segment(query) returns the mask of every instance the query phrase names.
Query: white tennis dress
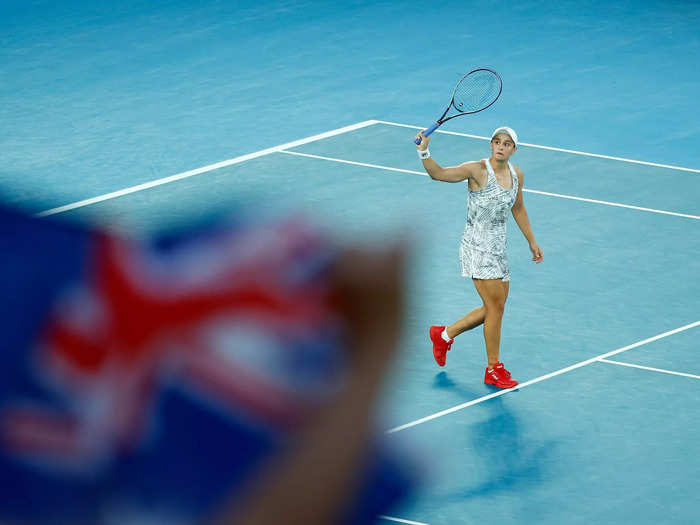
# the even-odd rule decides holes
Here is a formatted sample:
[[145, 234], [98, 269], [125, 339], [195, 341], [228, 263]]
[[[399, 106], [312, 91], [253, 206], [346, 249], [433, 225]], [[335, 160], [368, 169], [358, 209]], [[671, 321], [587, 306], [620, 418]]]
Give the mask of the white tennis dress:
[[479, 279], [501, 279], [509, 282], [510, 276], [506, 253], [506, 227], [509, 213], [514, 204], [518, 188], [518, 177], [512, 165], [508, 163], [513, 182], [512, 189], [506, 190], [499, 184], [494, 171], [488, 159], [484, 159], [488, 174], [486, 186], [476, 192], [469, 189], [467, 203], [467, 220], [460, 246], [460, 259], [462, 270], [462, 276]]

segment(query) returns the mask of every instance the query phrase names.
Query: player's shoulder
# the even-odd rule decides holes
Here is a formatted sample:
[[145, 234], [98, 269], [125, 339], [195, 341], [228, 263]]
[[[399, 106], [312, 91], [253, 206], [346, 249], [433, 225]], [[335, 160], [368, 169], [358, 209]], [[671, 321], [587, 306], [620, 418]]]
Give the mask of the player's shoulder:
[[475, 177], [480, 179], [486, 172], [486, 166], [484, 160], [478, 160], [476, 161], [468, 161], [461, 164], [460, 166], [466, 173], [469, 178]]
[[486, 167], [485, 160], [483, 159], [481, 160], [471, 161], [467, 161], [461, 164], [463, 166], [471, 170], [485, 171], [487, 169]]
[[511, 164], [511, 165], [515, 171], [518, 176], [521, 177], [523, 176], [523, 171], [516, 165], [512, 163]]

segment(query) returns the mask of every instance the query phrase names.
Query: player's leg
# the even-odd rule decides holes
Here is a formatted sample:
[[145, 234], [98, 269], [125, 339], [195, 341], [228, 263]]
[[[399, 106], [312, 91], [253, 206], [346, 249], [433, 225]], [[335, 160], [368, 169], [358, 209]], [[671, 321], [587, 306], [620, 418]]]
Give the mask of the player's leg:
[[507, 297], [508, 287], [506, 283], [499, 279], [473, 279], [476, 288], [483, 302], [484, 314], [484, 335], [489, 369], [496, 365], [499, 361], [501, 324]]
[[448, 337], [453, 339], [462, 333], [477, 327], [483, 324], [485, 315], [485, 308], [483, 305], [474, 309], [465, 316], [446, 328]]
[[[483, 305], [474, 309], [465, 316], [446, 328], [447, 334], [449, 338], [453, 339], [462, 333], [477, 327], [483, 324], [486, 310], [484, 305]], [[509, 291], [509, 281], [502, 281], [506, 301]]]
[[433, 343], [433, 354], [436, 361], [440, 366], [444, 366], [446, 361], [446, 354], [450, 349], [453, 341], [455, 337], [463, 332], [471, 329], [484, 323], [485, 309], [483, 305], [469, 312], [466, 316], [447, 327], [439, 325], [434, 325], [430, 327], [429, 334], [430, 338]]
[[484, 280], [480, 281], [475, 279], [474, 283], [484, 303], [485, 310], [484, 323], [484, 335], [486, 343], [488, 363], [485, 372], [484, 383], [501, 388], [514, 388], [519, 382], [512, 378], [511, 374], [499, 360], [500, 348], [500, 332], [502, 319], [510, 283], [499, 280]]

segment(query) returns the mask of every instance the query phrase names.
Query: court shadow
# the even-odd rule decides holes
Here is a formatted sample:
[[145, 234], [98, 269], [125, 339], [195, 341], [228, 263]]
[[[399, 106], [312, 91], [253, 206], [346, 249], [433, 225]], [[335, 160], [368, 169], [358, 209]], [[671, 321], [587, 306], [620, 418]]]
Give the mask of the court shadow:
[[483, 395], [483, 392], [481, 393], [470, 390], [462, 386], [451, 378], [446, 371], [441, 371], [435, 375], [433, 383], [433, 388], [438, 389], [449, 390], [469, 399], [474, 399]]
[[[559, 443], [553, 439], [535, 439], [531, 437], [534, 433], [528, 431], [528, 420], [519, 416], [517, 411], [512, 409], [507, 395], [486, 400], [481, 407], [488, 410], [488, 417], [470, 425], [464, 435], [466, 441], [464, 449], [471, 450], [473, 454], [465, 466], [464, 487], [445, 495], [450, 499], [459, 500], [470, 498], [487, 498], [499, 493], [513, 491], [522, 491], [536, 487], [544, 482], [550, 482], [552, 462]], [[443, 371], [435, 376], [433, 387], [454, 391], [470, 400], [483, 396], [483, 392], [474, 392], [460, 384]]]

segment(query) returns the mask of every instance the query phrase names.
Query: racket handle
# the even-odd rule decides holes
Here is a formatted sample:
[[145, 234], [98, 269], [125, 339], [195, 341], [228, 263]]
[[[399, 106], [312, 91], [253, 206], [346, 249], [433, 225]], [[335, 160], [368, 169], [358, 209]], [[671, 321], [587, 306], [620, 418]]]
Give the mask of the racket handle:
[[[436, 123], [427, 129], [423, 131], [423, 136], [426, 137], [430, 135], [438, 128], [440, 124]], [[419, 138], [418, 138], [414, 140], [415, 144], [419, 145], [422, 141], [419, 136]]]

